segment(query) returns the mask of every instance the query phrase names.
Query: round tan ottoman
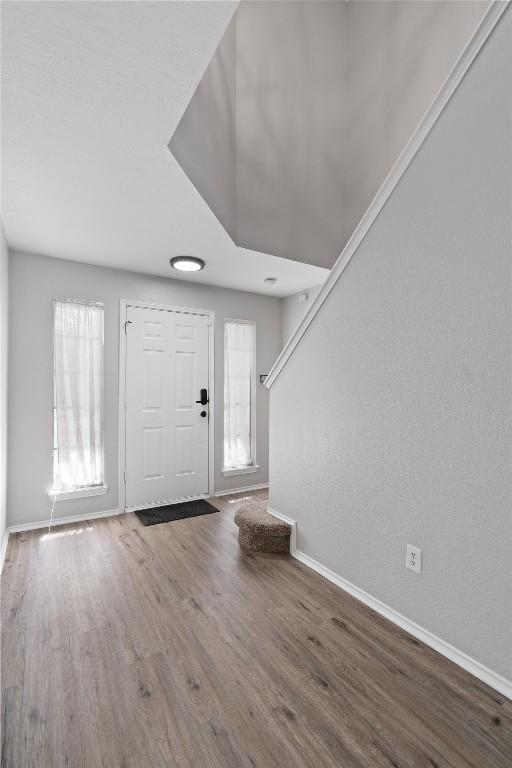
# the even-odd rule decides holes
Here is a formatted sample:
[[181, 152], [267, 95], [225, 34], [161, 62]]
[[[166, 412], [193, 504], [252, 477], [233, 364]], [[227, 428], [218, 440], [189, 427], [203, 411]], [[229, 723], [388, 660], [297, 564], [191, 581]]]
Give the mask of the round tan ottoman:
[[266, 511], [266, 502], [254, 502], [241, 506], [235, 514], [234, 521], [239, 529], [238, 541], [242, 549], [246, 550], [273, 553], [289, 552], [290, 544], [290, 526]]

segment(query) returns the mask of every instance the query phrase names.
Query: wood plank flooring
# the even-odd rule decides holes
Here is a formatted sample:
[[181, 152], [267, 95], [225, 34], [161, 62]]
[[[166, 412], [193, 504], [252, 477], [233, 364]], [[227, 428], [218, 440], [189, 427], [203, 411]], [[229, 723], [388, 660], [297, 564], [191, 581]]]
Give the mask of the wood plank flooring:
[[221, 513], [144, 528], [133, 514], [76, 525], [14, 535], [10, 540], [2, 583], [2, 767], [7, 768], [413, 768], [509, 768], [512, 764], [512, 703], [288, 556], [245, 554], [238, 549], [233, 514], [244, 495], [215, 500]]

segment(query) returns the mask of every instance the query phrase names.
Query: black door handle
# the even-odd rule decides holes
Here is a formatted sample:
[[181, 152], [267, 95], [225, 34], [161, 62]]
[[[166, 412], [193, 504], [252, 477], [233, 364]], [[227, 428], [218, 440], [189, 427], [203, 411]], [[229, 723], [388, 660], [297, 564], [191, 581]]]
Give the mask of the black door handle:
[[196, 401], [196, 403], [203, 405], [205, 405], [209, 402], [206, 388], [204, 388], [200, 390], [201, 399]]

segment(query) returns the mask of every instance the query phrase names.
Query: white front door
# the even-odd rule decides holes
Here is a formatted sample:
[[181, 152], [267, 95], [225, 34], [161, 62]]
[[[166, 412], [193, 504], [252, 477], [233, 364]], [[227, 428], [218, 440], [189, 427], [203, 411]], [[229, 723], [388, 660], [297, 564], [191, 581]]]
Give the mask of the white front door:
[[208, 391], [209, 352], [208, 337], [209, 316], [190, 312], [128, 306], [126, 314], [126, 363], [125, 400], [126, 508], [140, 508], [159, 505], [189, 497], [197, 497], [208, 494], [209, 425], [208, 404], [200, 404], [202, 389]]

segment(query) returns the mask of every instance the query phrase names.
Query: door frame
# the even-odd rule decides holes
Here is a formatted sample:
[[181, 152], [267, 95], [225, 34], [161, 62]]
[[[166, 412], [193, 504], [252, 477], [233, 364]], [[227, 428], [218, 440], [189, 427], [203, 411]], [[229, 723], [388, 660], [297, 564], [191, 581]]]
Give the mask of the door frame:
[[[211, 310], [205, 310], [150, 302], [139, 300], [120, 299], [119, 328], [118, 388], [119, 396], [118, 402], [119, 424], [118, 445], [119, 457], [119, 475], [118, 479], [119, 495], [119, 512], [126, 512], [126, 490], [125, 483], [126, 459], [126, 378], [127, 336], [125, 326], [127, 309], [130, 307], [187, 313], [208, 317], [208, 381], [209, 403], [208, 434], [208, 493], [195, 497], [187, 497], [187, 499], [177, 499], [172, 503], [199, 498], [208, 498], [214, 494], [215, 467], [214, 458], [215, 436], [214, 413], [215, 409], [214, 372], [214, 352], [215, 312]], [[130, 512], [136, 508], [130, 508]]]

